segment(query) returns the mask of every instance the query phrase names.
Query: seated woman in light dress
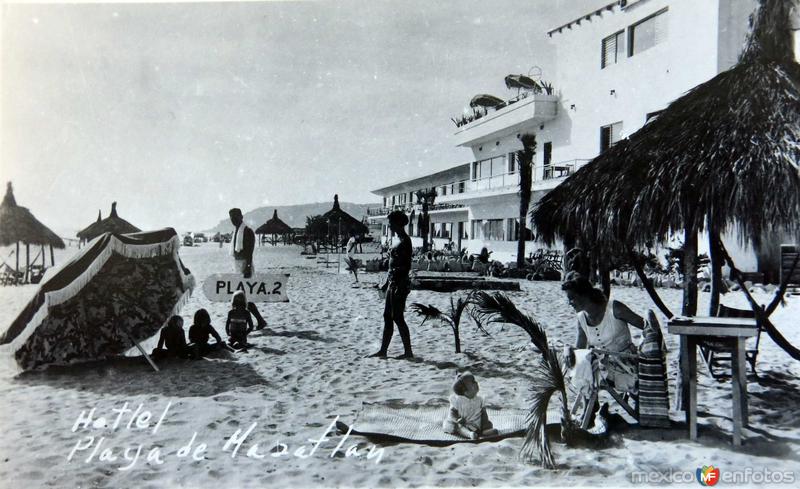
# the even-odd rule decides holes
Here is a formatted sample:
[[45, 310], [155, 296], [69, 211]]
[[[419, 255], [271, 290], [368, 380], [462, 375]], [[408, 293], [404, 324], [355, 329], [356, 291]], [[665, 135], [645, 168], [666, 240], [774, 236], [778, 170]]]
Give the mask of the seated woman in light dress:
[[[583, 399], [588, 402], [600, 381], [613, 385], [618, 391], [635, 393], [637, 377], [637, 350], [632, 341], [628, 325], [642, 330], [645, 325], [645, 319], [634, 312], [622, 302], [608, 299], [599, 289], [594, 288], [586, 278], [578, 274], [570, 274], [562, 285], [562, 290], [566, 293], [569, 303], [577, 314], [577, 337], [575, 348], [581, 352], [576, 356], [570, 382], [573, 399]], [[649, 321], [656, 321], [654, 314], [650, 310]], [[595, 411], [597, 405], [585, 407]]]

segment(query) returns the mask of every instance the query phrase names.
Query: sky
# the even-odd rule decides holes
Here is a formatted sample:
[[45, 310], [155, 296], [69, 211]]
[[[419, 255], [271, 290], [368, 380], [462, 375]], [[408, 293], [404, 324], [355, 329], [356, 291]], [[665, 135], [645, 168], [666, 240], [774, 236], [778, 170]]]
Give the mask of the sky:
[[17, 201], [61, 235], [71, 234], [96, 219], [98, 208], [107, 216], [112, 201], [117, 201], [120, 215], [144, 230], [169, 226], [185, 230], [206, 229], [227, 216], [227, 209], [331, 201], [336, 192], [344, 202], [378, 202], [371, 190], [471, 160], [471, 150], [453, 145], [454, 118], [477, 92], [511, 97], [503, 82], [504, 75], [542, 68], [544, 80], [553, 72], [553, 51], [545, 32], [609, 0], [458, 0], [446, 1], [322, 0], [318, 1], [122, 4], [2, 4], [0, 182], [13, 181]]

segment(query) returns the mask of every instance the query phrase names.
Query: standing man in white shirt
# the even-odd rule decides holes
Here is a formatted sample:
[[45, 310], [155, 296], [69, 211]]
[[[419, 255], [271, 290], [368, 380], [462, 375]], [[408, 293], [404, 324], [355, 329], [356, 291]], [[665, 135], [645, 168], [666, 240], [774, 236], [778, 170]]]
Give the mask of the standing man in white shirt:
[[[234, 272], [243, 274], [244, 278], [249, 278], [254, 274], [253, 265], [253, 255], [255, 244], [255, 234], [253, 230], [244, 223], [242, 211], [238, 208], [233, 208], [229, 210], [230, 221], [235, 227], [231, 242], [231, 253], [234, 259]], [[262, 316], [253, 302], [248, 302], [247, 309], [257, 320], [258, 325], [256, 329], [263, 329], [267, 324]]]

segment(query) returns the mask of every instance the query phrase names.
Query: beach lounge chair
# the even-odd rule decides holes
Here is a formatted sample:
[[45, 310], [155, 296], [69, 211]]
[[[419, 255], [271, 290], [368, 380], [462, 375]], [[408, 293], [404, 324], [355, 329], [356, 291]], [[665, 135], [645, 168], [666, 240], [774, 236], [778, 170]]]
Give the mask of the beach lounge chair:
[[[722, 381], [730, 379], [732, 369], [733, 345], [731, 342], [722, 338], [715, 338], [711, 337], [703, 340], [699, 344], [701, 355], [708, 369], [709, 373], [715, 380]], [[718, 317], [755, 318], [755, 313], [751, 310], [738, 309], [720, 305], [718, 313]], [[758, 333], [755, 338], [755, 343], [752, 348], [746, 349], [746, 360], [750, 365], [752, 372], [756, 373], [756, 364], [762, 328], [759, 323]]]
[[[588, 429], [592, 418], [592, 409], [599, 396], [599, 391], [605, 391], [632, 417], [643, 427], [670, 427], [670, 422], [668, 414], [669, 404], [666, 362], [666, 353], [662, 334], [657, 324], [653, 325], [648, 324], [645, 328], [638, 354], [632, 354], [595, 350], [598, 354], [605, 355], [634, 357], [638, 365], [637, 393], [620, 392], [614, 386], [602, 381], [591, 395], [586, 405], [580, 424], [583, 429]], [[630, 402], [635, 400], [635, 406]]]
[[24, 272], [16, 272], [15, 269], [4, 263], [2, 263], [0, 270], [0, 285], [16, 285], [22, 282], [24, 278]]

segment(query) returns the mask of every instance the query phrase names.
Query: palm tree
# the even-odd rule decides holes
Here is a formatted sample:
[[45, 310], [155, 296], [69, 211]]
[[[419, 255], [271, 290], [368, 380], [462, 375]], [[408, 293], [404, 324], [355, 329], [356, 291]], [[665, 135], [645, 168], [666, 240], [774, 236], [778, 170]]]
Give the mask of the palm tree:
[[525, 262], [525, 243], [527, 232], [527, 217], [532, 193], [531, 189], [532, 183], [533, 161], [536, 148], [536, 139], [534, 134], [522, 134], [521, 139], [524, 148], [516, 153], [516, 157], [519, 168], [519, 175], [520, 179], [519, 186], [520, 203], [519, 212], [519, 231], [517, 251], [517, 265], [518, 269], [524, 268]]
[[530, 337], [533, 344], [541, 355], [535, 362], [531, 388], [532, 396], [530, 411], [527, 418], [528, 427], [522, 450], [522, 457], [527, 461], [533, 461], [538, 453], [540, 463], [547, 468], [556, 468], [546, 429], [547, 412], [551, 398], [556, 395], [561, 400], [561, 436], [568, 446], [591, 445], [597, 446], [603, 440], [602, 436], [592, 434], [580, 428], [572, 419], [569, 409], [564, 371], [557, 348], [549, 347], [546, 331], [540, 323], [530, 316], [519, 311], [507, 296], [501, 293], [477, 292], [472, 301], [475, 306], [473, 310], [476, 317], [487, 322], [497, 322], [513, 324], [522, 328]]
[[[461, 353], [460, 329], [461, 316], [474, 297], [476, 291], [472, 291], [466, 296], [454, 301], [452, 295], [450, 298], [450, 312], [444, 312], [433, 306], [419, 303], [414, 303], [410, 305], [411, 310], [424, 318], [420, 326], [429, 319], [439, 321], [450, 326], [453, 332], [455, 340], [455, 353]], [[476, 321], [479, 329], [488, 335], [480, 322]]]
[[428, 252], [428, 237], [430, 229], [429, 218], [428, 214], [429, 206], [433, 204], [437, 195], [435, 188], [431, 188], [428, 189], [416, 191], [417, 203], [422, 205], [421, 214], [421, 222], [419, 227], [420, 235], [423, 240], [423, 252]]

